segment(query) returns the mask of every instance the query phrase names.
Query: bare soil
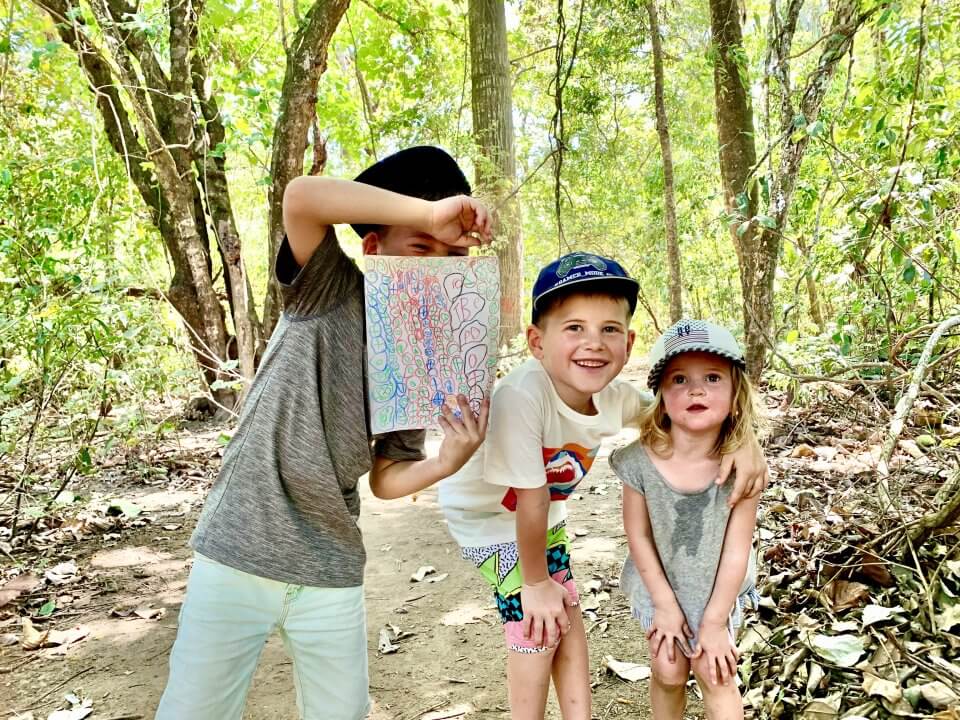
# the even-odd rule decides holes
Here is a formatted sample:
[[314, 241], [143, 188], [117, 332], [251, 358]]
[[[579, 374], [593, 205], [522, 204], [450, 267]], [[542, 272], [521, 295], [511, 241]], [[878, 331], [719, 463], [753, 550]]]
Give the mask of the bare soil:
[[[132, 479], [121, 494], [144, 508], [142, 525], [53, 550], [46, 561], [49, 566], [74, 557], [83, 578], [64, 588], [55, 613], [46, 622], [62, 630], [79, 624], [90, 630], [86, 639], [66, 647], [26, 651], [17, 646], [0, 648], [0, 706], [8, 717], [46, 719], [54, 709], [67, 707], [66, 693], [92, 700], [92, 717], [116, 720], [152, 717], [166, 680], [168, 661], [191, 560], [187, 541], [218, 466], [218, 429], [207, 428], [180, 436], [174, 456], [206, 458], [203, 472], [174, 473], [146, 472], [150, 485]], [[369, 556], [366, 575], [372, 710], [371, 720], [508, 719], [503, 638], [491, 593], [448, 535], [434, 488], [412, 499], [379, 501], [365, 487], [361, 523]], [[629, 439], [623, 434], [606, 445], [577, 496], [569, 502], [573, 565], [581, 592], [589, 642], [595, 718], [648, 718], [647, 680], [629, 684], [606, 671], [605, 657], [644, 664], [647, 660], [641, 632], [614, 585], [627, 548], [620, 517], [620, 486], [606, 462], [610, 450]], [[277, 636], [265, 648], [247, 701], [247, 720], [293, 720], [297, 715], [289, 658]], [[396, 653], [378, 653], [379, 631], [389, 625], [401, 630]], [[110, 615], [117, 608], [163, 608], [166, 614], [154, 620]], [[412, 582], [411, 575], [427, 564], [446, 577], [437, 582]], [[0, 633], [20, 634], [16, 615], [0, 623]], [[603, 581], [599, 593], [583, 591], [589, 580]], [[699, 706], [691, 690], [691, 717], [699, 717]], [[546, 717], [560, 718], [553, 697]]]

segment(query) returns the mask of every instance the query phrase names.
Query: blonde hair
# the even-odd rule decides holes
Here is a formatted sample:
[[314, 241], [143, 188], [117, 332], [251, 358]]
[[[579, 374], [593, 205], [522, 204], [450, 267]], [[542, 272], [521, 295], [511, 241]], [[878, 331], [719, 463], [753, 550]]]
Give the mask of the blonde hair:
[[[762, 420], [756, 393], [749, 378], [739, 365], [730, 361], [733, 386], [733, 396], [730, 413], [722, 424], [716, 443], [713, 449], [716, 454], [725, 455], [735, 452], [759, 432]], [[638, 422], [640, 441], [660, 456], [669, 456], [673, 449], [670, 434], [671, 421], [665, 410], [661, 382], [656, 389], [653, 402], [641, 412]]]

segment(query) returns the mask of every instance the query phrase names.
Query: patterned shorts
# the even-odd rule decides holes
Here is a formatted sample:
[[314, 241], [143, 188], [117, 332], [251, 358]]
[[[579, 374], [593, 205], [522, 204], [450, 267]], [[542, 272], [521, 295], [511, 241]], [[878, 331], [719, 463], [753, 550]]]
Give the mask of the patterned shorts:
[[[521, 591], [523, 580], [520, 572], [518, 547], [515, 541], [480, 547], [466, 547], [461, 549], [462, 556], [474, 564], [493, 589], [495, 600], [505, 632], [508, 650], [524, 653], [535, 653], [547, 651], [549, 647], [535, 645], [533, 641], [524, 637], [522, 627], [523, 613], [521, 601]], [[569, 543], [563, 522], [547, 531], [546, 553], [548, 572], [553, 580], [563, 586], [568, 592], [572, 606], [579, 605], [579, 597], [570, 567]]]

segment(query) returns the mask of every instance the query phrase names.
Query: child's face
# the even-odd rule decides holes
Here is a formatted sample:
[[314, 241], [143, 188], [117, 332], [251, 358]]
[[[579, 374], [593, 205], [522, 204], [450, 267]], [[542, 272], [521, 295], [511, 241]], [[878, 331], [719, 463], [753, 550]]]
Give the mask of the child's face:
[[627, 360], [634, 340], [634, 333], [629, 328], [626, 300], [609, 297], [574, 295], [551, 309], [541, 322], [541, 327], [530, 325], [527, 331], [528, 345], [533, 355], [541, 361], [561, 399], [574, 410], [585, 414], [592, 412], [592, 395], [607, 386], [620, 372]]
[[442, 257], [467, 255], [469, 251], [467, 247], [455, 247], [442, 242], [427, 234], [406, 226], [394, 225], [385, 227], [381, 232], [368, 233], [363, 240], [363, 249], [365, 254], [372, 254], [402, 256], [437, 256]]
[[719, 432], [724, 421], [731, 412], [733, 399], [732, 363], [725, 358], [711, 353], [695, 351], [682, 353], [668, 361], [661, 377], [661, 392], [665, 410], [671, 421], [671, 427], [695, 434]]

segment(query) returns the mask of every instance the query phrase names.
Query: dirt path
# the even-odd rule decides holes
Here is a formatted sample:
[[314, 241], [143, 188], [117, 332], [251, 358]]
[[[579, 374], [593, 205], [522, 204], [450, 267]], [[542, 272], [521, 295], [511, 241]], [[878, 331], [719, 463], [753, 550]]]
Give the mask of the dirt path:
[[[151, 718], [166, 680], [167, 664], [191, 557], [186, 545], [213, 473], [204, 479], [131, 489], [127, 496], [139, 503], [150, 522], [142, 528], [63, 548], [64, 558], [50, 557], [49, 565], [74, 556], [84, 578], [76, 587], [65, 586], [51, 623], [60, 630], [79, 624], [89, 629], [89, 636], [58, 654], [56, 648], [27, 652], [17, 647], [0, 649], [0, 705], [9, 717], [44, 719], [56, 708], [66, 707], [65, 693], [92, 700], [93, 718]], [[366, 578], [373, 720], [507, 719], [502, 635], [490, 593], [473, 569], [459, 557], [455, 543], [449, 538], [432, 489], [413, 499], [384, 502], [365, 493], [361, 522], [369, 555]], [[575, 534], [572, 555], [589, 635], [595, 718], [647, 717], [647, 682], [627, 683], [605, 672], [605, 655], [631, 662], [646, 662], [638, 626], [629, 618], [626, 603], [608, 583], [616, 579], [626, 550], [619, 509], [620, 489], [607, 464], [608, 451], [627, 440], [623, 435], [606, 446], [570, 506], [569, 529]], [[289, 661], [277, 636], [266, 646], [248, 699], [246, 717], [250, 720], [291, 720], [297, 717]], [[109, 612], [118, 605], [133, 608], [163, 608], [166, 613], [158, 619], [112, 617]], [[382, 655], [378, 652], [379, 631], [390, 624], [401, 630], [397, 653]], [[190, 438], [209, 458], [210, 471], [216, 470], [216, 431]], [[411, 575], [424, 565], [434, 566], [439, 582], [411, 582]], [[602, 581], [598, 594], [584, 591], [589, 580]], [[18, 633], [14, 617], [0, 632]], [[560, 718], [553, 699], [547, 717]]]

